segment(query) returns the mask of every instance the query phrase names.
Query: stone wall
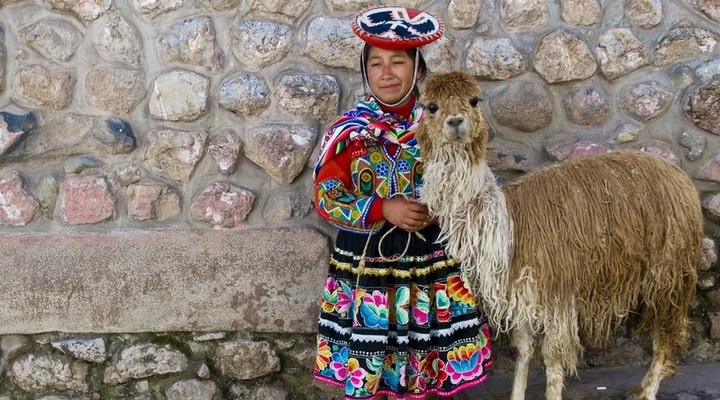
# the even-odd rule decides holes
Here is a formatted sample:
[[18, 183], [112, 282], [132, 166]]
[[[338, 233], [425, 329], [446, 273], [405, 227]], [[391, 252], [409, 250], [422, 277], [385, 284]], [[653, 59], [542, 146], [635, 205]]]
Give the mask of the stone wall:
[[[334, 231], [310, 211], [311, 167], [325, 126], [362, 91], [357, 58], [362, 43], [350, 31], [349, 16], [377, 0], [241, 0], [0, 0], [0, 281], [9, 299], [0, 310], [0, 399], [240, 399], [323, 398], [308, 384], [314, 343], [307, 316], [316, 313], [328, 243]], [[720, 224], [720, 4], [712, 0], [456, 0], [444, 1], [410, 0], [397, 3], [429, 10], [446, 20], [447, 34], [423, 50], [432, 71], [467, 70], [481, 79], [485, 90], [483, 107], [496, 135], [490, 144], [492, 166], [507, 180], [549, 162], [618, 149], [637, 148], [673, 159], [695, 179], [707, 220], [707, 258], [703, 261], [688, 362], [717, 361], [720, 356], [720, 291], [715, 246]], [[608, 350], [587, 353], [586, 366], [643, 363], [649, 350], [629, 332], [620, 333]], [[257, 289], [262, 278], [289, 303], [285, 316], [300, 311], [305, 323], [288, 323], [292, 318], [245, 320], [246, 313], [258, 312], [274, 294]], [[498, 371], [509, 365], [501, 337], [497, 351]], [[254, 293], [255, 308], [237, 300]], [[122, 317], [103, 326], [103, 315]], [[295, 281], [291, 291], [283, 291], [285, 282]], [[149, 233], [156, 238], [143, 243], [142, 235]], [[222, 264], [222, 273], [208, 267]]]

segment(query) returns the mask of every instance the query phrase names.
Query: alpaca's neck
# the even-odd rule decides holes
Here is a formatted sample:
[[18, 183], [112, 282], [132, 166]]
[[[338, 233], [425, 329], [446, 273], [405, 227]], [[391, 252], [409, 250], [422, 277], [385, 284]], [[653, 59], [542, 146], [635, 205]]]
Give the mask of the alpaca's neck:
[[509, 274], [509, 265], [513, 244], [513, 227], [508, 213], [504, 194], [496, 183], [494, 175], [485, 161], [474, 163], [459, 150], [448, 148], [434, 148], [431, 158], [425, 161], [424, 183], [420, 193], [420, 200], [429, 207], [431, 214], [438, 217], [441, 229], [440, 241], [445, 241], [448, 254], [462, 262], [461, 267], [473, 290], [482, 297], [486, 310], [492, 312], [488, 316], [495, 326], [506, 325], [508, 302], [506, 298], [507, 294]]

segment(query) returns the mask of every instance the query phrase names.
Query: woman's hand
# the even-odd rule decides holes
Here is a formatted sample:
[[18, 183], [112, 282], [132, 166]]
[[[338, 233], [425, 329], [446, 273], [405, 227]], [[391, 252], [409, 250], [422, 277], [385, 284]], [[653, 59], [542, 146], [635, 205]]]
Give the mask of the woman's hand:
[[429, 225], [436, 222], [429, 214], [427, 207], [419, 202], [415, 199], [409, 199], [396, 197], [384, 200], [382, 209], [385, 220], [402, 229], [409, 232], [416, 232], [423, 229]]

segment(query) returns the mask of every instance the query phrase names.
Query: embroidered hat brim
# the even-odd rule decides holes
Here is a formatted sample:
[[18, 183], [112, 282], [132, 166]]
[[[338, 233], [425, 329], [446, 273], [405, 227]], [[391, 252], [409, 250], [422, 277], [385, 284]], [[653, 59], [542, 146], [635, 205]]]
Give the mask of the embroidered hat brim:
[[433, 42], [441, 37], [445, 31], [443, 22], [429, 13], [400, 6], [381, 6], [371, 8], [363, 11], [354, 16], [352, 22], [352, 28], [355, 34], [367, 43], [375, 47], [392, 50], [405, 50], [419, 47]]

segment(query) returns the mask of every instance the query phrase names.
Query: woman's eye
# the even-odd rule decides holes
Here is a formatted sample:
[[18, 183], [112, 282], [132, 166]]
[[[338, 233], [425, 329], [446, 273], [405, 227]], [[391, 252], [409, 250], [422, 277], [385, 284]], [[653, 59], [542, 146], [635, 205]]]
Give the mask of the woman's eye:
[[431, 103], [426, 106], [426, 107], [428, 111], [432, 114], [433, 114], [438, 111], [439, 108], [437, 104], [433, 103]]
[[478, 96], [474, 96], [476, 97], [472, 97], [469, 101], [470, 106], [471, 104], [471, 107], [475, 108], [482, 99]]

